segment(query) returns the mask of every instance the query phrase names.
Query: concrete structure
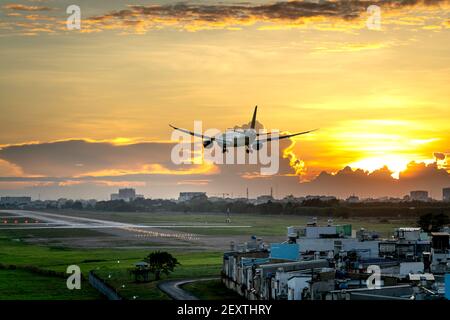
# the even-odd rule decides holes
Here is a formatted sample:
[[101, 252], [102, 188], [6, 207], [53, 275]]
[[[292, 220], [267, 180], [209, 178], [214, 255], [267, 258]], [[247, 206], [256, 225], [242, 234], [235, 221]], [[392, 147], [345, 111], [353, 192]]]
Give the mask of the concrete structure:
[[[450, 238], [448, 232], [431, 233], [432, 243], [431, 247], [429, 236], [419, 228], [396, 228], [393, 240], [374, 240], [373, 234], [361, 229], [355, 238], [347, 236], [351, 231], [351, 226], [333, 225], [331, 220], [327, 226], [318, 226], [316, 218], [305, 227], [288, 227], [288, 241], [271, 245], [270, 250], [260, 240], [253, 236], [251, 241], [242, 245], [232, 245], [232, 252], [224, 253], [222, 273], [222, 280], [225, 285], [249, 300], [382, 300], [439, 299], [444, 295], [443, 284], [443, 275], [449, 272]], [[367, 281], [373, 281], [372, 272], [379, 272], [379, 282], [373, 282], [377, 287], [369, 289]], [[293, 250], [299, 250], [298, 256]]]
[[122, 188], [124, 189], [119, 189], [118, 193], [111, 194], [111, 199], [112, 201], [117, 200], [122, 200], [128, 202], [133, 201], [138, 198], [145, 198], [143, 197], [145, 196], [136, 194], [136, 193], [135, 189], [131, 188]]
[[396, 259], [402, 259], [412, 261], [416, 261], [422, 259], [423, 252], [428, 252], [430, 249], [430, 241], [428, 235], [419, 228], [397, 228], [394, 232], [394, 239], [390, 240], [383, 240], [379, 245], [379, 255], [383, 257], [390, 257]]
[[360, 200], [358, 196], [353, 195], [349, 197], [346, 200], [347, 203], [356, 203], [360, 202]]
[[401, 276], [405, 276], [411, 274], [423, 273], [424, 271], [424, 263], [422, 262], [402, 262], [401, 264], [400, 262], [399, 275]]
[[273, 243], [270, 247], [270, 258], [275, 259], [280, 259], [287, 260], [296, 261], [300, 259], [300, 254], [299, 246], [298, 244], [280, 243]]
[[309, 286], [309, 284], [312, 280], [311, 275], [297, 275], [299, 276], [294, 276], [288, 280], [287, 286], [288, 286], [287, 300], [303, 300], [303, 294]]
[[410, 200], [413, 201], [422, 201], [424, 202], [429, 201], [428, 191], [418, 190], [416, 191], [411, 191], [410, 194]]
[[409, 284], [393, 286], [388, 286], [377, 289], [372, 289], [364, 288], [345, 290], [338, 290], [330, 291], [326, 296], [326, 300], [410, 300], [410, 297], [413, 295], [414, 291], [413, 287]]
[[450, 243], [449, 245], [450, 238], [450, 234], [443, 232], [437, 232], [431, 234], [432, 238], [431, 251], [431, 272], [434, 273], [439, 274], [450, 273]]
[[25, 205], [31, 203], [31, 197], [25, 196], [5, 196], [0, 198], [0, 204], [5, 205]]
[[178, 201], [182, 202], [196, 200], [206, 200], [209, 198], [206, 196], [206, 192], [180, 192], [179, 196]]
[[298, 244], [300, 248], [300, 253], [305, 254], [318, 253], [326, 256], [330, 254], [334, 255], [340, 252], [347, 252], [352, 251], [356, 252], [362, 257], [368, 258], [371, 257], [378, 257], [379, 247], [379, 241], [367, 238], [365, 239], [352, 238], [352, 229], [351, 225], [333, 225], [331, 220], [329, 221], [327, 226], [318, 226], [316, 218], [305, 227], [288, 227], [288, 236], [289, 242]]
[[272, 195], [261, 195], [256, 198], [255, 204], [262, 204], [270, 202], [268, 201], [273, 202], [274, 200], [274, 199]]
[[443, 188], [442, 192], [443, 194], [443, 201], [448, 202], [450, 202], [450, 187], [446, 188]]

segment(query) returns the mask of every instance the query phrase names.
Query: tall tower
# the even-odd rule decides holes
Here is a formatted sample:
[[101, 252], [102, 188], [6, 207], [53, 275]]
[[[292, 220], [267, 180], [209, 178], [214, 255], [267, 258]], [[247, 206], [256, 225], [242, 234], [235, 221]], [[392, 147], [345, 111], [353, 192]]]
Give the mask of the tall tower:
[[273, 189], [271, 186], [270, 191], [270, 195], [273, 199]]
[[248, 201], [249, 198], [249, 190], [247, 186], [246, 191], [246, 197]]

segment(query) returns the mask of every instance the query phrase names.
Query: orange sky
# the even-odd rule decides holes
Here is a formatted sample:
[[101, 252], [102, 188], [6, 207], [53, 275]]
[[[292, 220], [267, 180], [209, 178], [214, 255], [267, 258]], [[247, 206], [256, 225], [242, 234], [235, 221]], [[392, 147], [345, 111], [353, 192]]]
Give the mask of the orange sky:
[[[342, 19], [347, 7], [341, 7], [330, 17], [319, 4], [303, 5], [293, 2], [275, 12], [272, 1], [255, 1], [231, 11], [215, 2], [201, 1], [190, 7], [170, 7], [171, 1], [146, 1], [145, 5], [155, 5], [151, 11], [129, 6], [121, 1], [80, 2], [83, 20], [81, 31], [65, 31], [65, 8], [69, 1], [44, 1], [7, 1], [0, 9], [1, 74], [0, 79], [0, 145], [39, 143], [79, 138], [125, 144], [146, 141], [167, 141], [170, 137], [169, 123], [192, 129], [194, 120], [202, 120], [204, 128], [225, 128], [248, 122], [254, 105], [260, 106], [258, 119], [266, 128], [292, 132], [320, 128], [316, 133], [298, 138], [291, 152], [305, 164], [301, 171], [305, 180], [311, 180], [323, 170], [335, 172], [347, 165], [372, 171], [386, 165], [397, 175], [411, 161], [433, 162], [433, 152], [450, 153], [450, 132], [448, 124], [450, 69], [450, 1], [436, 1], [433, 6], [422, 0], [411, 6], [396, 5], [394, 1], [381, 8], [381, 30], [369, 30], [366, 25], [367, 15], [365, 8], [376, 1], [362, 1], [351, 9], [353, 19]], [[31, 175], [24, 168], [2, 159], [0, 163], [1, 176]], [[206, 4], [215, 6], [211, 17], [206, 17], [195, 10]], [[297, 6], [299, 16], [292, 17], [293, 5]], [[341, 6], [342, 1], [326, 2]], [[439, 162], [439, 166], [446, 166], [446, 160]]]

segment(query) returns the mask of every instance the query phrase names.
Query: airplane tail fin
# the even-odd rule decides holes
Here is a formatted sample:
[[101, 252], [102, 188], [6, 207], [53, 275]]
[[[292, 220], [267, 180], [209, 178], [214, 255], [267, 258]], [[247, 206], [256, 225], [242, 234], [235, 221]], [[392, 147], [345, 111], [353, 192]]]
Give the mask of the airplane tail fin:
[[255, 106], [255, 107], [251, 123], [251, 129], [255, 129], [256, 121], [257, 110], [257, 106]]

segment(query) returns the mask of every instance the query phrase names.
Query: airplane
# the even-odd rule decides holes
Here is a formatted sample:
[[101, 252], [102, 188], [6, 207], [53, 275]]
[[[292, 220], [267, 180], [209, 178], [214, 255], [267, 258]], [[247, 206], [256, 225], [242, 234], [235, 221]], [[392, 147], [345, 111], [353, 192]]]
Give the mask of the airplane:
[[[317, 129], [285, 135], [279, 135], [272, 137], [272, 133], [259, 133], [255, 130], [257, 110], [258, 106], [255, 106], [252, 119], [251, 124], [249, 129], [229, 129], [212, 137], [204, 135], [200, 133], [193, 132], [186, 129], [176, 127], [170, 124], [168, 125], [175, 130], [203, 139], [203, 148], [212, 148], [215, 141], [222, 149], [222, 153], [228, 152], [228, 147], [240, 147], [245, 146], [247, 154], [253, 150], [259, 151], [262, 148], [264, 143], [274, 140], [279, 140], [309, 133], [318, 130]], [[265, 138], [260, 138], [261, 135], [265, 135]]]

